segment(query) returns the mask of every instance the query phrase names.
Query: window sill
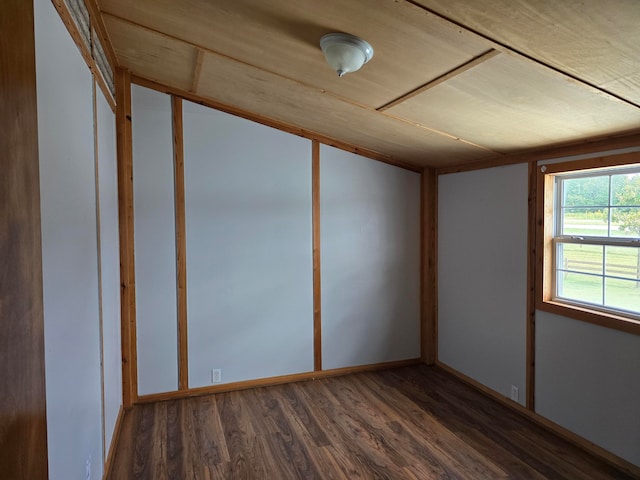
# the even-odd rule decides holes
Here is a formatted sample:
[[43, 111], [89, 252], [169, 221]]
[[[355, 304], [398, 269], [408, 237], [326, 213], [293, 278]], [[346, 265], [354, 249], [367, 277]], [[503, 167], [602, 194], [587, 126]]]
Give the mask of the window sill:
[[555, 301], [548, 301], [538, 300], [536, 303], [536, 309], [562, 316], [586, 322], [636, 335], [640, 335], [640, 321], [625, 317], [598, 311], [583, 307], [576, 306]]

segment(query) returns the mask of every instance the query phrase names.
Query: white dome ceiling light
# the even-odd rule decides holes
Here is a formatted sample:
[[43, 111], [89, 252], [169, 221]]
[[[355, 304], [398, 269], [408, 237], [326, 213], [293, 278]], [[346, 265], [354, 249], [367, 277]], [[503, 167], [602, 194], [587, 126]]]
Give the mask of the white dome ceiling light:
[[374, 51], [369, 43], [353, 35], [342, 33], [331, 33], [323, 36], [320, 41], [320, 46], [325, 56], [327, 62], [337, 73], [340, 78], [347, 73], [354, 72], [359, 69], [373, 57]]

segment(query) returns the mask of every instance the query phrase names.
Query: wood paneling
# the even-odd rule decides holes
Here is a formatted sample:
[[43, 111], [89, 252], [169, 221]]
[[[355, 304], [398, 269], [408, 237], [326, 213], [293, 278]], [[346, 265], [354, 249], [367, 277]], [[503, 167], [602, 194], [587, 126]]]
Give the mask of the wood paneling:
[[[428, 14], [410, 3], [391, 0], [378, 0], [373, 8], [368, 0], [339, 1], [330, 0], [320, 3], [310, 0], [291, 2], [284, 0], [270, 1], [267, 7], [261, 0], [226, 0], [214, 2], [199, 0], [178, 3], [167, 0], [145, 0], [132, 3], [123, 0], [102, 0], [102, 10], [257, 67], [348, 98], [368, 106], [377, 107], [441, 75], [487, 50], [488, 44], [473, 34], [462, 32]], [[325, 62], [319, 46], [320, 36], [330, 32], [347, 32], [361, 37], [370, 42], [375, 51], [374, 58], [357, 73], [340, 79]]]
[[48, 478], [44, 354], [44, 336], [38, 142], [33, 2], [10, 0], [0, 3], [0, 117], [2, 124], [0, 131], [0, 254], [2, 265], [0, 280], [0, 476], [7, 479], [42, 480]]
[[376, 109], [378, 111], [385, 111], [434, 87], [451, 79], [500, 54], [497, 50], [491, 49], [486, 52], [438, 77], [399, 97]]
[[396, 120], [374, 110], [343, 102], [318, 90], [310, 89], [294, 81], [283, 79], [240, 63], [212, 54], [205, 54], [202, 70], [199, 94], [245, 110], [264, 115], [269, 115], [285, 122], [344, 141], [353, 145], [366, 145], [372, 150], [419, 165], [438, 164], [452, 158], [483, 158], [492, 153], [413, 124]]
[[500, 55], [429, 90], [390, 109], [390, 113], [463, 137], [468, 140], [505, 153], [565, 141], [576, 141], [594, 136], [636, 129], [640, 123], [640, 109], [607, 97], [578, 84], [567, 81], [544, 68], [507, 55]]
[[133, 192], [133, 174], [130, 73], [120, 68], [115, 71], [117, 105], [116, 116], [118, 183], [118, 199], [120, 250], [121, 306], [121, 321], [123, 404], [124, 409], [129, 409], [137, 398], [136, 314], [135, 305], [135, 268], [134, 245]]
[[219, 478], [320, 478], [324, 479], [375, 478], [460, 478], [477, 479], [524, 478], [537, 480], [562, 478], [631, 479], [631, 475], [613, 468], [435, 367], [420, 366], [347, 376], [217, 395], [138, 406], [126, 416], [111, 479]]
[[[183, 2], [144, 0], [132, 4], [124, 0], [98, 0], [119, 62], [137, 75], [170, 87], [269, 118], [399, 162], [435, 168], [460, 166], [523, 151], [635, 132], [640, 121], [640, 71], [635, 60], [640, 52], [637, 29], [640, 7], [632, 0], [615, 0], [611, 6], [588, 0], [586, 6], [577, 0], [570, 0], [561, 6], [527, 0], [500, 0], [486, 7], [467, 0], [451, 4], [438, 0], [383, 0], [372, 3], [365, 0], [316, 2], [275, 0], [266, 7], [258, 0], [191, 0]], [[377, 53], [360, 71], [338, 79], [326, 64], [318, 44], [321, 35], [331, 31], [347, 31], [369, 40]]]
[[120, 67], [125, 68], [136, 74], [142, 74], [149, 79], [165, 83], [185, 91], [189, 91], [192, 85], [192, 79], [195, 61], [197, 57], [196, 49], [190, 45], [178, 42], [146, 30], [132, 27], [126, 23], [116, 20], [109, 16], [104, 16], [105, 23], [109, 31]]
[[637, 60], [640, 55], [640, 32], [637, 27], [640, 22], [640, 4], [634, 0], [616, 0], [605, 2], [597, 0], [569, 0], [561, 2], [541, 2], [537, 0], [499, 0], [488, 3], [471, 0], [452, 2], [445, 0], [414, 0], [419, 3], [459, 23], [546, 64], [584, 80], [640, 105], [640, 71]]
[[[455, 136], [429, 128], [423, 124], [378, 112], [374, 108], [333, 95], [323, 88], [317, 88], [255, 67], [220, 54], [205, 51], [198, 68], [199, 57], [194, 47], [174, 38], [138, 27], [128, 22], [107, 15], [106, 18], [120, 62], [135, 74], [148, 79], [177, 89], [183, 95], [194, 87], [194, 74], [197, 73], [197, 94], [225, 105], [292, 125], [349, 144], [367, 149], [400, 162], [408, 162], [418, 166], [448, 163], [455, 159], [465, 161], [478, 160], [495, 154], [495, 152], [467, 143], [462, 136]], [[164, 58], [161, 64], [156, 61], [158, 57]]]

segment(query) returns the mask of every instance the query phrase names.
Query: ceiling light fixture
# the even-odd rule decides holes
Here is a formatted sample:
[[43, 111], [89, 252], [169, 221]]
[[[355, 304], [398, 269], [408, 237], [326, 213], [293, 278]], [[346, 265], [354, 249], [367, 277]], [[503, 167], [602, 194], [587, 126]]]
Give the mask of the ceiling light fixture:
[[320, 41], [320, 46], [325, 56], [327, 62], [333, 69], [337, 71], [339, 78], [347, 73], [354, 72], [359, 69], [373, 57], [374, 51], [370, 44], [358, 37], [349, 34], [341, 33], [331, 33], [323, 36]]

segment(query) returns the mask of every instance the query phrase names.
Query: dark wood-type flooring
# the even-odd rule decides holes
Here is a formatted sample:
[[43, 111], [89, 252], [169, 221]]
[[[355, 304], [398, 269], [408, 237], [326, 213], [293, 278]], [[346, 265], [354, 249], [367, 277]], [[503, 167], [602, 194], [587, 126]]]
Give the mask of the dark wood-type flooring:
[[145, 479], [307, 479], [494, 479], [507, 478], [532, 479], [626, 479], [630, 477], [591, 456], [468, 386], [437, 367], [415, 366], [199, 397], [137, 406], [125, 416], [110, 480]]

